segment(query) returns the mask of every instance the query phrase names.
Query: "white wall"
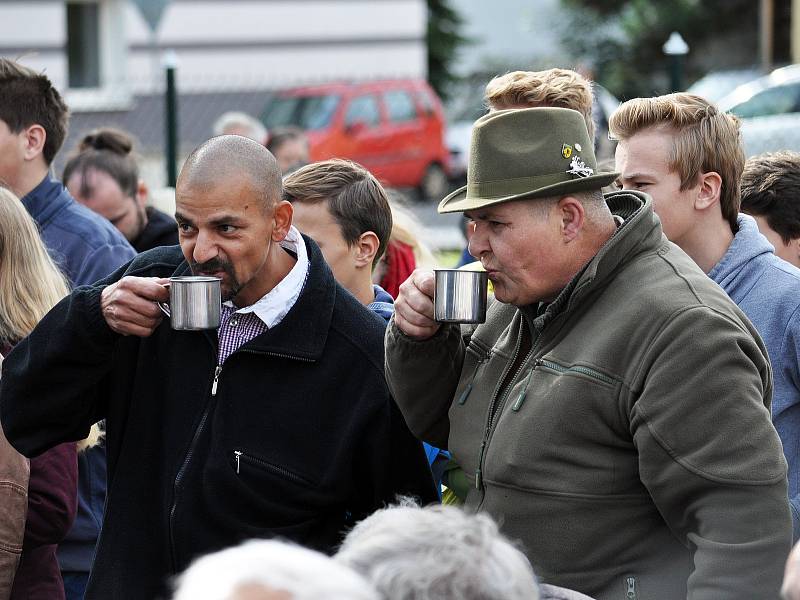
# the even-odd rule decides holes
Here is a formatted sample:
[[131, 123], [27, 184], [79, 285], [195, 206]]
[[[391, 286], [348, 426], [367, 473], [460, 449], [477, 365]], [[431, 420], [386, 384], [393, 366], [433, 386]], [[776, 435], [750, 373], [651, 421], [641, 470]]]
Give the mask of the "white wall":
[[[179, 59], [178, 86], [187, 91], [260, 88], [341, 78], [424, 77], [426, 73], [426, 0], [233, 0], [214, 2], [207, 0], [174, 0], [165, 10], [155, 36], [133, 3], [127, 0], [103, 0], [118, 7], [103, 50], [112, 64], [106, 71], [106, 103], [129, 92], [145, 92], [162, 87], [161, 58], [165, 49], [174, 49]], [[45, 71], [59, 88], [64, 89], [67, 83], [65, 7], [62, 0], [1, 0], [0, 5], [0, 56], [21, 57], [25, 64]], [[98, 93], [82, 91], [66, 95], [71, 104], [97, 104]]]

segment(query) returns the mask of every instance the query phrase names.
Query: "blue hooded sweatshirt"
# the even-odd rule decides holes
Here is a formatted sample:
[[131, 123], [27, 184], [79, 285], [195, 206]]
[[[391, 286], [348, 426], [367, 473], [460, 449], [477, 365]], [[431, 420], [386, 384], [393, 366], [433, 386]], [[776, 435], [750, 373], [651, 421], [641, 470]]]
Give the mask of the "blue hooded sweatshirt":
[[768, 352], [773, 372], [772, 421], [781, 439], [788, 466], [788, 485], [793, 518], [794, 540], [800, 538], [800, 270], [776, 256], [773, 247], [759, 231], [755, 220], [746, 215], [738, 215], [739, 229], [726, 253], [708, 274], [730, 297], [748, 317], [761, 335]]
[[[48, 252], [67, 277], [72, 287], [93, 283], [109, 274], [133, 258], [136, 253], [119, 231], [108, 221], [75, 201], [59, 181], [48, 176], [21, 200], [27, 211], [37, 223]], [[101, 527], [106, 491], [106, 460], [105, 449], [101, 444], [79, 454], [78, 511], [73, 526], [58, 548], [58, 556], [62, 571], [88, 573], [91, 567], [96, 541]]]

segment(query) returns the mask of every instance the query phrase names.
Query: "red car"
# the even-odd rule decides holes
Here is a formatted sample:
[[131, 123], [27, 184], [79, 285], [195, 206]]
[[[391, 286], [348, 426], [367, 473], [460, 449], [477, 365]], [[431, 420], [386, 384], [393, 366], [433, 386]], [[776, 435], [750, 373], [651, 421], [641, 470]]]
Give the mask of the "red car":
[[445, 122], [440, 100], [424, 80], [389, 80], [354, 83], [337, 83], [288, 89], [275, 93], [265, 108], [261, 118], [268, 129], [290, 125], [298, 126], [306, 131], [309, 141], [311, 161], [337, 157], [351, 159], [363, 165], [385, 184], [392, 187], [417, 188], [424, 198], [440, 199], [448, 190], [449, 154], [444, 141]]

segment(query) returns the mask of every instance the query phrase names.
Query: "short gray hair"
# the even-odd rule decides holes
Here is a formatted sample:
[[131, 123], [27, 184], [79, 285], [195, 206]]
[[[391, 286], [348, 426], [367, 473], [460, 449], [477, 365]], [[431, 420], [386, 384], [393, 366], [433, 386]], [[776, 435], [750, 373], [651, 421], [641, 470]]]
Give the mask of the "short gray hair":
[[365, 576], [378, 590], [385, 600], [436, 600], [446, 598], [465, 600], [537, 600], [539, 595], [537, 582], [528, 560], [511, 542], [500, 533], [494, 521], [485, 514], [470, 514], [451, 506], [433, 506], [422, 508], [405, 499], [400, 505], [378, 511], [355, 526], [345, 539], [335, 559]]
[[292, 544], [275, 540], [253, 540], [236, 547], [230, 548], [199, 558], [176, 580], [176, 590], [173, 600], [229, 600], [237, 590], [250, 587], [262, 587], [267, 591], [288, 593], [293, 600], [378, 600], [378, 594], [363, 578], [343, 565], [318, 552]]
[[268, 131], [263, 124], [257, 119], [246, 113], [233, 111], [222, 114], [215, 122], [212, 129], [213, 135], [217, 136], [236, 132], [262, 144], [266, 144]]

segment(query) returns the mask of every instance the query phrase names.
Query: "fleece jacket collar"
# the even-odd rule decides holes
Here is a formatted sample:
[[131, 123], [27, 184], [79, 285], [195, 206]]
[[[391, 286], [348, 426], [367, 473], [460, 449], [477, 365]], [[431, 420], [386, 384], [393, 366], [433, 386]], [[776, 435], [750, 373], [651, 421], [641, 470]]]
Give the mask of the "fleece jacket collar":
[[633, 191], [622, 191], [606, 194], [605, 198], [613, 215], [621, 217], [623, 222], [612, 237], [602, 246], [598, 252], [572, 279], [552, 303], [546, 306], [538, 303], [521, 308], [523, 314], [530, 325], [538, 332], [555, 317], [572, 309], [591, 294], [604, 288], [606, 283], [620, 267], [642, 251], [654, 250], [663, 243], [668, 243], [663, 236], [660, 222], [653, 211], [651, 197], [645, 194]]

